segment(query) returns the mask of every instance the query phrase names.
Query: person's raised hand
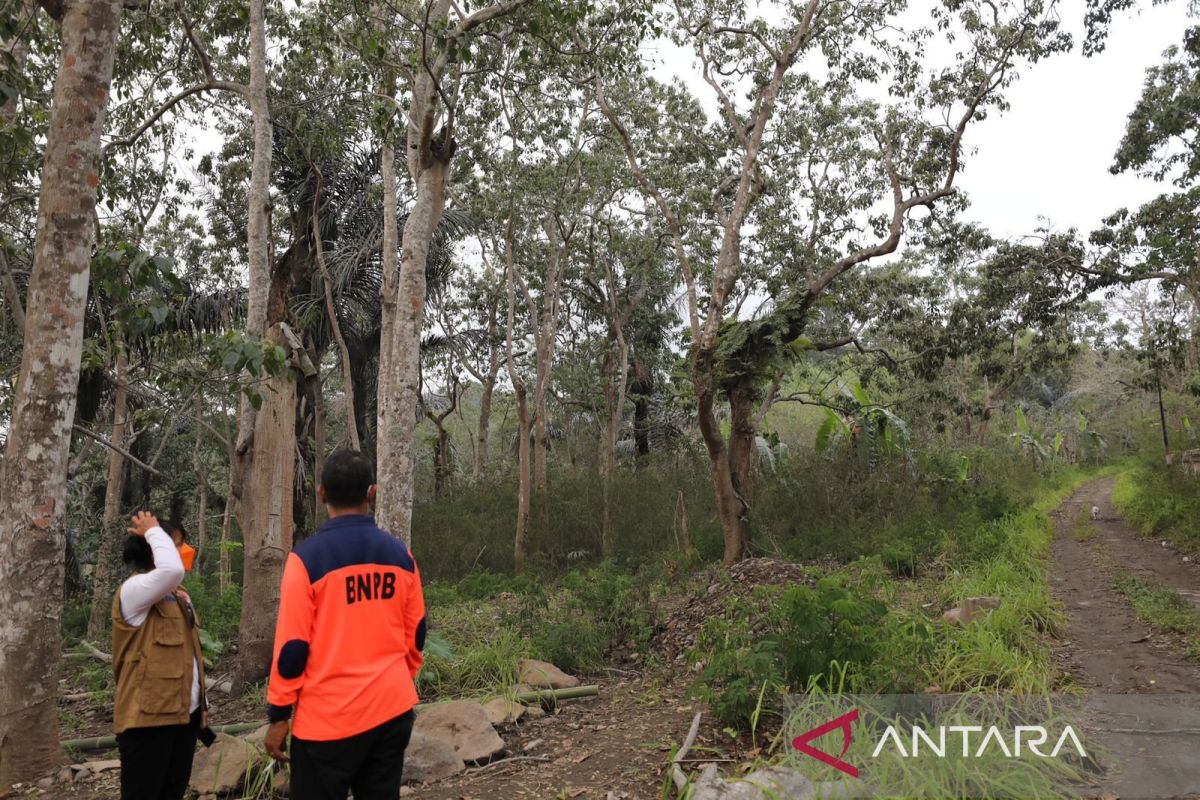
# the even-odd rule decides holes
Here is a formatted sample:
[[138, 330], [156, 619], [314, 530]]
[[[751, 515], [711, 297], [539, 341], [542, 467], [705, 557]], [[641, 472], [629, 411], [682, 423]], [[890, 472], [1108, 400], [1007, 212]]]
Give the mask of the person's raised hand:
[[159, 522], [154, 515], [146, 511], [141, 511], [132, 516], [132, 525], [128, 529], [129, 534], [134, 536], [143, 537], [152, 529], [159, 526]]
[[281, 762], [288, 762], [289, 758], [285, 748], [286, 740], [291, 726], [287, 720], [271, 723], [263, 740], [264, 749], [270, 757]]

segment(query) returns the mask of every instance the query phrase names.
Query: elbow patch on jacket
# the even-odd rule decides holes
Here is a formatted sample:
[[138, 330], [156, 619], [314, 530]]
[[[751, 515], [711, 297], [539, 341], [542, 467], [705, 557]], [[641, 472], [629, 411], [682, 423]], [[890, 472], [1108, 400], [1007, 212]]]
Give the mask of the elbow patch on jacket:
[[277, 662], [277, 668], [280, 676], [286, 679], [292, 679], [300, 677], [306, 668], [309, 652], [309, 643], [299, 639], [294, 639], [285, 643], [280, 650]]
[[415, 634], [415, 644], [418, 651], [423, 651], [427, 629], [426, 619], [424, 616], [417, 626]]

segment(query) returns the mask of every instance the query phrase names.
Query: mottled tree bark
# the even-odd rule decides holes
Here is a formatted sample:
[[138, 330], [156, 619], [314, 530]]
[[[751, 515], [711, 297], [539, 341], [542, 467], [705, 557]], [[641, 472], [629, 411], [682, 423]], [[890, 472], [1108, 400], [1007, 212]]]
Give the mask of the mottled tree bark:
[[[269, 673], [283, 566], [292, 547], [296, 441], [295, 432], [296, 379], [290, 369], [270, 378], [262, 390], [265, 400], [255, 419], [253, 447], [254, 467], [249, 477], [249, 490], [242, 520], [244, 565], [242, 606], [239, 627], [239, 646], [236, 677], [240, 685], [261, 680]], [[267, 338], [270, 343], [291, 350], [281, 321], [272, 325]]]
[[[260, 390], [264, 402], [258, 412], [243, 398], [239, 418], [238, 441], [235, 450], [239, 466], [235, 492], [244, 484], [247, 490], [239, 496], [239, 522], [242, 529], [244, 562], [238, 656], [233, 672], [239, 687], [262, 678], [268, 673], [282, 570], [293, 536], [296, 386], [294, 373], [289, 370], [270, 378]], [[285, 264], [271, 268], [270, 224], [271, 204], [269, 190], [272, 138], [267, 92], [265, 0], [250, 0], [250, 78], [247, 99], [252, 114], [254, 144], [248, 203], [248, 232], [249, 289], [247, 331], [291, 352], [295, 349], [284, 333], [291, 273]]]
[[394, 310], [389, 339], [381, 356], [378, 393], [379, 419], [377, 469], [378, 494], [376, 504], [376, 513], [380, 526], [408, 543], [411, 539], [416, 417], [419, 399], [420, 336], [424, 321], [426, 285], [425, 266], [434, 232], [443, 214], [449, 161], [431, 157], [430, 163], [416, 168], [417, 197], [405, 225], [399, 275], [392, 305]]
[[44, 159], [22, 357], [0, 482], [0, 792], [15, 782], [38, 777], [59, 760], [57, 694], [61, 646], [60, 619], [64, 576], [66, 481], [71, 430], [76, 405], [98, 181], [98, 163], [122, 8], [121, 0], [92, 0], [68, 4], [62, 20], [62, 55], [55, 83]]

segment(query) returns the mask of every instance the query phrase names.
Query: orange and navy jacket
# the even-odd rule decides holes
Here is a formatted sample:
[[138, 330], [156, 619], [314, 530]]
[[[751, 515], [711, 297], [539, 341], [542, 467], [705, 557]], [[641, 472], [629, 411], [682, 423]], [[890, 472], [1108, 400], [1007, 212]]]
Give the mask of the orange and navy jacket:
[[274, 659], [268, 690], [268, 718], [274, 722], [288, 719], [295, 710], [292, 734], [300, 739], [322, 741], [342, 739], [367, 731], [410, 710], [418, 701], [414, 680], [423, 662], [422, 652], [426, 629], [424, 600], [417, 565], [403, 542], [378, 528], [372, 516], [352, 513], [327, 520], [317, 534], [297, 545], [285, 564], [274, 646]]

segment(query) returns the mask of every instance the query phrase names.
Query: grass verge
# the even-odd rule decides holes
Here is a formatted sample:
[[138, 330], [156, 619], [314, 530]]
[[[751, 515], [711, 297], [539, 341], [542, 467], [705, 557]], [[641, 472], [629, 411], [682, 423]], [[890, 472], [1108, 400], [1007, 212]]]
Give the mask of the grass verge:
[[1189, 660], [1200, 662], [1200, 615], [1195, 607], [1170, 586], [1123, 571], [1118, 576], [1115, 582], [1116, 589], [1130, 601], [1138, 617], [1158, 632], [1182, 636], [1186, 640], [1185, 653]]

